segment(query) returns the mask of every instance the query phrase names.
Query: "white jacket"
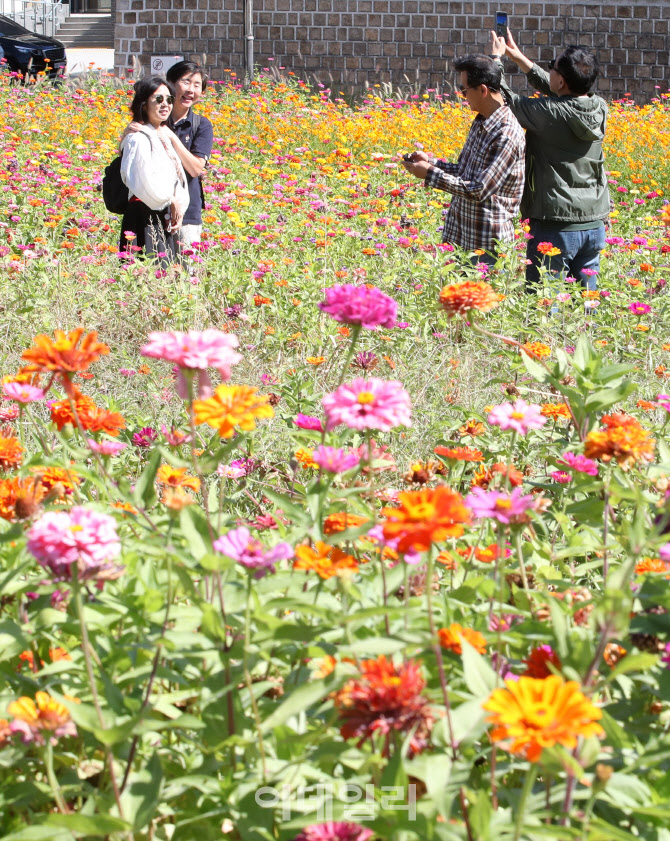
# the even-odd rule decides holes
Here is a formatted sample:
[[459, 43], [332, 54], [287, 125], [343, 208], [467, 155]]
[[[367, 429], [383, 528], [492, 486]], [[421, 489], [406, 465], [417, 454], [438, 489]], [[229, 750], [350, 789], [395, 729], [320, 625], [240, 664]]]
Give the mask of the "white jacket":
[[168, 139], [167, 144], [170, 154], [166, 150], [156, 128], [146, 123], [141, 130], [127, 134], [120, 147], [123, 154], [121, 168], [121, 178], [129, 190], [131, 197], [135, 196], [153, 210], [161, 210], [167, 207], [174, 198], [184, 213], [189, 205], [189, 194], [186, 177], [182, 166]]

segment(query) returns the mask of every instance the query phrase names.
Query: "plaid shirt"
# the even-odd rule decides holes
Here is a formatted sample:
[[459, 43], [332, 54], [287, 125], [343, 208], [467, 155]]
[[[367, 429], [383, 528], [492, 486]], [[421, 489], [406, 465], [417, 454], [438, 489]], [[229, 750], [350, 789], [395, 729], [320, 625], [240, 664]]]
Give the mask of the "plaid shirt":
[[514, 238], [513, 218], [517, 215], [524, 185], [525, 149], [524, 133], [509, 107], [501, 106], [485, 120], [480, 114], [474, 119], [457, 164], [435, 159], [425, 179], [425, 185], [452, 193], [454, 197], [445, 219], [442, 242], [450, 242], [467, 249], [493, 249], [495, 241], [508, 241]]

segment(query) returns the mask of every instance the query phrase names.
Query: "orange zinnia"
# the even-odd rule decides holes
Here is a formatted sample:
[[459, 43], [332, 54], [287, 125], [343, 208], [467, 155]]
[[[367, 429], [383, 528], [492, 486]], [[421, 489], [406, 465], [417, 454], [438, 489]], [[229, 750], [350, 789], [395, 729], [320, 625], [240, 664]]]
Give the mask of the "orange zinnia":
[[185, 468], [176, 468], [164, 463], [158, 470], [156, 476], [157, 483], [167, 487], [178, 488], [187, 488], [196, 492], [200, 490], [201, 483], [199, 478], [188, 475]]
[[24, 449], [18, 439], [7, 429], [0, 429], [0, 468], [6, 470], [20, 465], [22, 461]]
[[551, 353], [551, 347], [537, 340], [536, 342], [526, 343], [521, 346], [521, 349], [528, 355], [534, 358], [540, 358], [548, 357]]
[[45, 490], [35, 479], [12, 477], [5, 479], [0, 479], [0, 518], [10, 521], [17, 519], [26, 519], [34, 514], [40, 502], [46, 494]]
[[306, 544], [300, 545], [295, 548], [296, 560], [293, 565], [295, 569], [308, 571], [313, 570], [323, 579], [328, 579], [345, 570], [356, 571], [358, 567], [357, 560], [336, 547], [317, 541], [313, 548]]
[[304, 469], [310, 468], [319, 469], [319, 465], [313, 460], [313, 451], [306, 448], [299, 448], [294, 454], [294, 458], [301, 464]]
[[[72, 404], [68, 397], [51, 405], [51, 417], [58, 430], [62, 430], [65, 425], [70, 424], [76, 427], [77, 417], [83, 429], [92, 432], [104, 432], [114, 437], [118, 436], [120, 430], [126, 427], [125, 420], [121, 414], [101, 408], [89, 397], [84, 395], [75, 388], [72, 395]], [[76, 413], [76, 418], [72, 406], [73, 402]]]
[[474, 437], [484, 434], [486, 431], [484, 424], [474, 419], [469, 419], [465, 424], [460, 427], [458, 431], [461, 437], [468, 435]]
[[464, 447], [449, 448], [442, 445], [438, 445], [434, 449], [435, 454], [444, 458], [453, 460], [469, 462], [482, 462], [484, 457], [482, 452], [474, 448]]
[[517, 681], [509, 679], [505, 681], [506, 688], [495, 689], [482, 707], [490, 713], [486, 720], [495, 726], [490, 735], [493, 743], [504, 742], [503, 747], [512, 753], [521, 755], [531, 762], [538, 761], [544, 748], [559, 744], [571, 750], [577, 745], [578, 737], [604, 736], [603, 728], [596, 722], [602, 717], [602, 712], [582, 693], [578, 683], [574, 681], [566, 681], [558, 675], [550, 675], [543, 679], [521, 676]]
[[638, 562], [635, 567], [635, 571], [637, 575], [642, 575], [648, 573], [666, 573], [670, 572], [670, 565], [659, 558], [644, 557], [642, 561]]
[[564, 403], [559, 403], [555, 404], [549, 403], [541, 404], [540, 413], [542, 416], [550, 418], [555, 421], [562, 419], [571, 419], [572, 416], [568, 404]]
[[606, 463], [614, 459], [624, 470], [638, 462], [647, 463], [653, 460], [655, 440], [650, 437], [650, 433], [642, 427], [638, 420], [626, 414], [604, 415], [602, 419], [605, 425], [601, 430], [589, 433], [585, 440], [584, 447], [584, 454], [587, 458], [600, 459]]
[[486, 652], [487, 644], [485, 637], [479, 632], [469, 628], [465, 628], [458, 623], [453, 623], [447, 628], [438, 629], [438, 636], [439, 642], [442, 647], [459, 655], [462, 654], [462, 647], [461, 643], [463, 639], [475, 648], [479, 653], [483, 654]]
[[53, 372], [63, 374], [84, 371], [101, 356], [109, 353], [110, 349], [107, 345], [97, 341], [97, 332], [93, 331], [82, 339], [84, 328], [78, 328], [67, 334], [60, 330], [55, 330], [54, 341], [44, 334], [37, 335], [34, 340], [34, 345], [22, 353], [22, 358], [29, 363], [22, 369], [27, 372]]
[[368, 519], [362, 516], [353, 514], [346, 512], [337, 512], [327, 516], [324, 522], [323, 530], [324, 534], [329, 535], [339, 533], [349, 529], [356, 528], [368, 522]]
[[39, 483], [46, 493], [53, 492], [56, 497], [61, 498], [72, 493], [76, 485], [80, 484], [82, 480], [74, 471], [57, 467], [36, 467], [31, 469]]
[[258, 389], [254, 387], [222, 384], [218, 386], [213, 396], [204, 400], [195, 400], [193, 404], [195, 423], [199, 425], [206, 423], [218, 431], [220, 438], [232, 438], [236, 426], [245, 431], [252, 431], [256, 425], [256, 420], [265, 418], [269, 419], [274, 417], [274, 410], [268, 403], [269, 396], [257, 394]]
[[499, 304], [501, 296], [497, 294], [489, 284], [483, 281], [467, 281], [443, 287], [439, 297], [440, 303], [450, 317], [457, 315], [465, 316], [473, 310], [477, 310], [481, 312], [488, 312]]
[[460, 494], [443, 485], [439, 485], [433, 489], [425, 488], [418, 491], [406, 491], [398, 494], [399, 508], [386, 508], [381, 511], [382, 515], [388, 518], [383, 525], [384, 539], [389, 540], [398, 539], [397, 550], [403, 553], [411, 549], [417, 551], [427, 551], [434, 542], [438, 542], [450, 537], [459, 537], [464, 533], [463, 524], [470, 524], [470, 511], [466, 507]]

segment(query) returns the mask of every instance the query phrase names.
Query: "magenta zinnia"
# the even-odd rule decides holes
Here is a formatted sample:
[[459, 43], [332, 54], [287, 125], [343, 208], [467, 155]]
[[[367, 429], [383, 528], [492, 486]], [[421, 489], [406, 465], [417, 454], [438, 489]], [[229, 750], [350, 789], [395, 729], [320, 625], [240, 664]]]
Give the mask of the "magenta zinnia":
[[373, 835], [373, 831], [356, 823], [344, 822], [328, 822], [323, 824], [311, 825], [303, 829], [301, 833], [293, 841], [368, 841]]
[[262, 578], [269, 572], [274, 572], [275, 565], [279, 560], [291, 558], [295, 555], [292, 548], [287, 542], [282, 542], [269, 549], [256, 539], [252, 538], [250, 531], [246, 527], [242, 526], [229, 532], [216, 540], [213, 544], [213, 548], [250, 570], [255, 570], [255, 578]]
[[375, 287], [363, 286], [357, 286], [353, 284], [343, 284], [324, 289], [325, 299], [318, 305], [320, 309], [330, 315], [337, 321], [370, 329], [379, 326], [389, 328], [396, 326], [397, 304], [395, 300]]
[[349, 470], [355, 467], [359, 464], [360, 460], [359, 456], [355, 453], [340, 448], [321, 445], [312, 452], [312, 459], [319, 467], [322, 470], [329, 473], [341, 473]]
[[340, 424], [358, 430], [371, 429], [387, 431], [397, 426], [411, 426], [411, 404], [409, 395], [399, 382], [372, 378], [367, 381], [360, 377], [352, 382], [343, 384], [334, 392], [325, 396], [322, 401], [326, 414], [328, 431]]
[[521, 435], [526, 435], [530, 429], [540, 429], [546, 422], [546, 418], [542, 416], [540, 407], [527, 403], [522, 399], [517, 399], [514, 404], [508, 403], [493, 407], [488, 417], [488, 424], [499, 426], [503, 430], [511, 429]]
[[80, 506], [75, 506], [69, 511], [46, 512], [28, 531], [27, 548], [42, 566], [50, 571], [55, 581], [71, 579], [72, 566], [76, 564], [80, 580], [95, 579], [101, 580], [118, 577], [123, 569], [113, 563], [120, 553], [120, 544], [116, 529], [116, 522], [111, 516]]
[[512, 524], [525, 521], [525, 514], [533, 505], [534, 499], [532, 495], [523, 495], [521, 488], [514, 488], [510, 494], [496, 491], [486, 491], [479, 487], [474, 487], [465, 500], [466, 505], [472, 510], [473, 515], [477, 518], [492, 518], [503, 524]]

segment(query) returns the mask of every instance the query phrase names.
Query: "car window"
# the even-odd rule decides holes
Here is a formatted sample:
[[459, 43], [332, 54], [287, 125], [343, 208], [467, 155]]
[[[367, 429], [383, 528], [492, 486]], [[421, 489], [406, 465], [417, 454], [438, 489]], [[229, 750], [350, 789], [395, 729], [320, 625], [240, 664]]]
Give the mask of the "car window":
[[7, 17], [0, 15], [0, 36], [16, 36], [23, 35], [29, 32], [28, 30]]

